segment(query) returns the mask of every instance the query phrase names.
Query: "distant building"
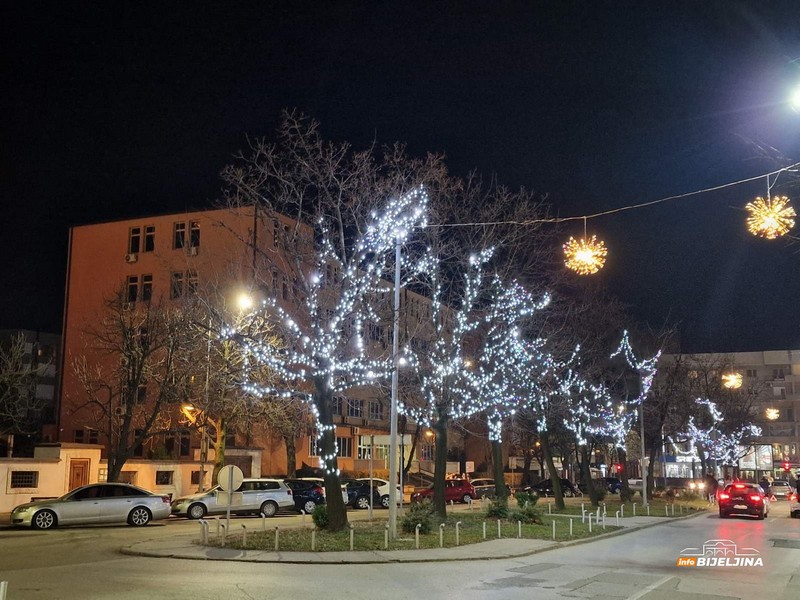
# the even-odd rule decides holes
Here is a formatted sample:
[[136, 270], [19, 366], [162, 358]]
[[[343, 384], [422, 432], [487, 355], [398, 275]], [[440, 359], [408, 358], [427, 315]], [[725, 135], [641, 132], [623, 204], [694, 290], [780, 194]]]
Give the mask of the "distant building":
[[0, 456], [33, 456], [34, 447], [37, 443], [52, 441], [55, 437], [58, 373], [61, 336], [56, 334], [29, 330], [0, 330], [0, 344], [8, 344], [14, 337], [22, 335], [25, 343], [25, 353], [23, 359], [26, 367], [38, 373], [35, 383], [34, 402], [35, 409], [27, 415], [25, 431], [16, 431], [5, 437], [0, 437]]

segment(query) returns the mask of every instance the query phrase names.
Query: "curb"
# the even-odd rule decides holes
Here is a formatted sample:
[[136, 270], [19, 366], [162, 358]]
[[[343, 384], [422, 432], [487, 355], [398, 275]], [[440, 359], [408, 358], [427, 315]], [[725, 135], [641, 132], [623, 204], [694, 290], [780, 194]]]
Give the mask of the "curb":
[[[176, 553], [168, 553], [143, 550], [136, 550], [131, 546], [120, 548], [120, 553], [127, 555], [155, 558], [170, 558], [186, 560], [240, 562], [255, 563], [280, 564], [385, 564], [443, 562], [457, 562], [481, 560], [498, 560], [524, 557], [562, 548], [585, 544], [642, 530], [678, 521], [694, 518], [707, 513], [707, 511], [699, 511], [692, 514], [672, 518], [632, 527], [623, 527], [618, 530], [598, 535], [593, 537], [561, 542], [553, 542], [547, 546], [518, 552], [498, 554], [490, 556], [466, 557], [436, 557], [430, 558], [398, 557], [391, 557], [360, 560], [318, 560], [245, 558], [247, 557], [216, 558], [205, 556], [189, 556]], [[480, 543], [472, 545], [479, 547]]]

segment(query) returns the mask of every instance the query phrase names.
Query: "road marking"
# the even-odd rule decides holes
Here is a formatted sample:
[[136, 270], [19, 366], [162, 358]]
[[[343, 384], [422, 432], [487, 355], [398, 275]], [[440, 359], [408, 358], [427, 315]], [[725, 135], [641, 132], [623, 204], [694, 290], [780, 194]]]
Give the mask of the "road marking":
[[643, 589], [639, 591], [631, 596], [625, 599], [627, 600], [637, 600], [646, 594], [656, 589], [674, 577], [675, 576], [669, 575], [671, 576], [666, 576], [647, 586]]

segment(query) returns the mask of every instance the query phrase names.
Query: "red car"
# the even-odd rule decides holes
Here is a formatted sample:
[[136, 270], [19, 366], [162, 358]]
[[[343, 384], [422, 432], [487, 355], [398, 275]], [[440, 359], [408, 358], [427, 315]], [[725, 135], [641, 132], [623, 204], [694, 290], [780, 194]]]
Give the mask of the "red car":
[[[462, 479], [451, 479], [445, 481], [445, 501], [449, 502], [453, 501], [458, 502], [468, 503], [472, 500], [478, 499], [473, 485], [468, 480]], [[415, 492], [411, 497], [411, 502], [419, 502], [425, 499], [433, 500], [433, 487], [425, 489]]]
[[749, 515], [764, 519], [769, 513], [769, 499], [765, 495], [761, 487], [753, 483], [737, 482], [726, 486], [724, 490], [718, 493], [719, 514], [721, 519], [733, 515]]

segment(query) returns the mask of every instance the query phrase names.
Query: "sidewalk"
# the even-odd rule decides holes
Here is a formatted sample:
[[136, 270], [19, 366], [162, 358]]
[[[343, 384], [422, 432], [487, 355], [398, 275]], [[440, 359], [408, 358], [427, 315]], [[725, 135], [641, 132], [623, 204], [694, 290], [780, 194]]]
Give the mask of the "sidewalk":
[[525, 556], [557, 548], [586, 543], [708, 513], [694, 513], [681, 517], [668, 518], [660, 517], [628, 517], [621, 521], [622, 529], [590, 538], [560, 542], [550, 540], [505, 538], [451, 548], [439, 548], [414, 550], [335, 552], [282, 552], [205, 547], [197, 543], [199, 534], [176, 536], [166, 539], [143, 541], [120, 549], [123, 554], [151, 557], [178, 558], [192, 560], [215, 560], [268, 563], [331, 564], [401, 563], [412, 562], [504, 559]]

